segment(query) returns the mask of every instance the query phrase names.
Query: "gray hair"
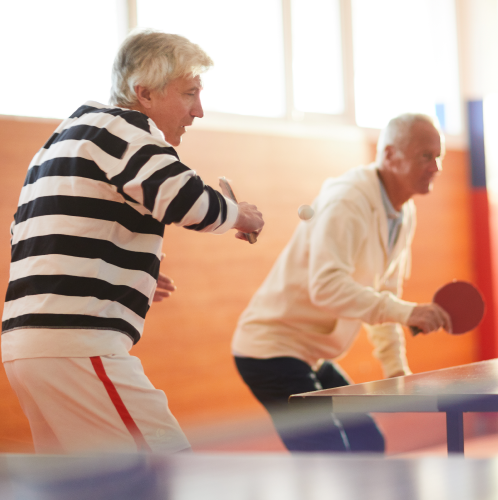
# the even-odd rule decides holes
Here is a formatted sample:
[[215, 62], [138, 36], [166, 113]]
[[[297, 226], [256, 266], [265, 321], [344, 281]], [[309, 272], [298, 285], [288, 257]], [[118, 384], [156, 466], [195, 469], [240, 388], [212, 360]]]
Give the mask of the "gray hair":
[[141, 85], [151, 90], [162, 91], [167, 84], [175, 78], [190, 75], [195, 77], [210, 68], [214, 63], [207, 54], [198, 46], [182, 36], [149, 29], [133, 31], [123, 42], [115, 58], [112, 70], [112, 83], [109, 104], [125, 107], [131, 107], [138, 103], [136, 94], [134, 89], [136, 85]]
[[405, 113], [390, 120], [388, 124], [381, 132], [377, 145], [376, 163], [381, 164], [384, 159], [386, 146], [394, 146], [400, 153], [409, 142], [411, 130], [415, 123], [420, 122], [426, 122], [433, 126], [440, 134], [442, 144], [444, 139], [437, 118], [425, 114], [415, 113]]

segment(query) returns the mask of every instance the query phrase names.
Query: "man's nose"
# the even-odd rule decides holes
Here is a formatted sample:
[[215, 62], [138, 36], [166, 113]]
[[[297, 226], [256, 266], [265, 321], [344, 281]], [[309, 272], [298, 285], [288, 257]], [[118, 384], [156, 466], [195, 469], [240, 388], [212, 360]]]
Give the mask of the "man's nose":
[[193, 117], [202, 118], [204, 115], [202, 104], [200, 98], [201, 97], [198, 97], [195, 102], [193, 107], [191, 111], [191, 114]]
[[427, 169], [431, 172], [435, 173], [440, 171], [442, 170], [442, 166], [441, 159], [439, 158], [433, 158], [429, 163], [427, 166]]

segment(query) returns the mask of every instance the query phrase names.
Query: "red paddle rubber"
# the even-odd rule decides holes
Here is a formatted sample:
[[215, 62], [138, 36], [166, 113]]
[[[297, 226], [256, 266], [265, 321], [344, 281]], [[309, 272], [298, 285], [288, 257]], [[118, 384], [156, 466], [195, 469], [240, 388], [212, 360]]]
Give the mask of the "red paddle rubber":
[[[452, 323], [452, 334], [463, 334], [477, 327], [481, 321], [485, 310], [485, 304], [481, 294], [478, 289], [468, 282], [462, 281], [453, 281], [440, 288], [435, 294], [432, 301], [442, 307], [450, 316]], [[423, 332], [417, 327], [409, 327], [413, 335]]]

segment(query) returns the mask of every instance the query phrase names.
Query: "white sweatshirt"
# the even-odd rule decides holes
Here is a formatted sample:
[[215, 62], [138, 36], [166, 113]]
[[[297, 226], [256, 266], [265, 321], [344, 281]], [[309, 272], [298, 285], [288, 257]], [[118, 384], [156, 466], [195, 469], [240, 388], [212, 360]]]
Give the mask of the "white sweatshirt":
[[336, 359], [346, 353], [364, 322], [374, 348], [374, 355], [381, 361], [386, 377], [399, 372], [410, 373], [406, 358], [403, 330], [398, 323], [405, 324], [416, 304], [401, 300], [403, 279], [408, 276], [410, 265], [410, 249], [415, 227], [415, 208], [412, 200], [403, 205], [403, 221], [396, 244], [390, 255], [388, 251], [388, 228], [386, 212], [382, 200], [376, 165], [354, 168], [338, 178], [327, 179], [313, 205], [315, 216], [309, 221], [300, 223], [290, 241], [281, 254], [267, 277], [240, 318], [233, 340], [232, 348], [235, 355], [265, 359], [283, 356], [295, 357], [313, 365], [319, 358]]

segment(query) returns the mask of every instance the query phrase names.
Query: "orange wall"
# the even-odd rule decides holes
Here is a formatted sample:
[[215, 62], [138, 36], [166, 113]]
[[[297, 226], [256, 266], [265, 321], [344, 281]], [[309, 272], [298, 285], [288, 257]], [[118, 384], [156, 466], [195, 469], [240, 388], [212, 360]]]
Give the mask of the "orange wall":
[[[174, 279], [178, 289], [172, 298], [153, 306], [147, 318], [144, 338], [131, 352], [140, 357], [151, 381], [168, 395], [172, 411], [187, 430], [195, 426], [233, 421], [240, 418], [259, 419], [264, 427], [267, 417], [237, 375], [230, 354], [230, 339], [238, 317], [292, 233], [298, 222], [296, 211], [299, 205], [311, 202], [325, 177], [338, 175], [350, 167], [370, 161], [373, 156], [372, 144], [358, 136], [354, 139], [303, 138], [198, 130], [193, 127], [178, 150], [182, 161], [198, 172], [208, 184], [215, 185], [219, 176], [224, 175], [231, 179], [238, 199], [256, 203], [265, 216], [266, 226], [257, 244], [252, 246], [235, 239], [232, 232], [221, 236], [198, 234], [175, 227], [166, 227], [164, 249], [167, 255], [161, 269]], [[404, 290], [408, 300], [428, 301], [439, 285], [453, 278], [473, 280], [469, 237], [469, 191], [467, 187], [467, 159], [465, 151], [449, 151], [433, 194], [416, 199], [419, 223], [415, 240], [412, 277]], [[50, 135], [57, 123], [0, 118], [0, 165], [3, 181], [0, 186], [0, 293], [4, 295], [8, 280], [9, 250], [9, 227], [28, 163], [35, 152]], [[407, 339], [411, 370], [417, 372], [476, 361], [476, 335], [455, 337], [439, 332], [431, 335]], [[0, 429], [0, 451], [16, 451], [31, 450], [29, 428], [2, 369], [0, 379], [2, 425]], [[382, 377], [378, 363], [371, 355], [371, 348], [363, 333], [350, 352], [341, 363], [357, 383]]]

